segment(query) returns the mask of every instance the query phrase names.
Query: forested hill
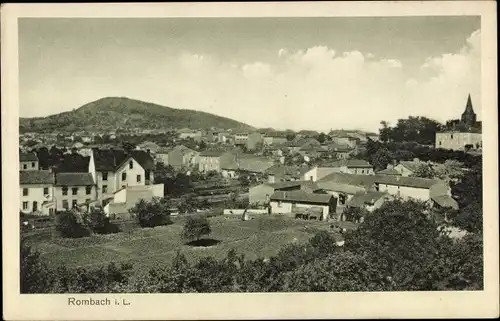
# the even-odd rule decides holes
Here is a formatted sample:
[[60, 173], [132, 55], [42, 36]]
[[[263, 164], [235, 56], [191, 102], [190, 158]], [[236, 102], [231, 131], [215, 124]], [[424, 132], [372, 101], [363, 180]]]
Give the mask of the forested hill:
[[55, 130], [68, 131], [85, 130], [114, 130], [122, 128], [164, 129], [169, 128], [186, 128], [207, 129], [212, 127], [228, 129], [251, 129], [252, 127], [246, 124], [227, 118], [199, 111], [172, 108], [123, 97], [107, 97], [87, 104], [75, 110], [45, 117], [31, 118], [20, 118], [20, 132], [49, 132]]

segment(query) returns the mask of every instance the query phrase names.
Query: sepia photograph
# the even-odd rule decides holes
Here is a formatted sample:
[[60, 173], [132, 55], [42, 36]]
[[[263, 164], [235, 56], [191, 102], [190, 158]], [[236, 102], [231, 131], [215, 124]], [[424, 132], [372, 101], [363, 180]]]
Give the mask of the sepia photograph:
[[[10, 31], [15, 39], [17, 68], [4, 73], [5, 44], [2, 48], [2, 75], [16, 80], [15, 88], [1, 105], [14, 119], [8, 128], [2, 120], [2, 155], [2, 169], [13, 180], [2, 180], [4, 205], [8, 189], [9, 212], [3, 209], [4, 228], [16, 236], [8, 246], [17, 258], [12, 275], [21, 298], [65, 297], [55, 301], [64, 309], [92, 309], [95, 317], [107, 306], [120, 307], [121, 313], [140, 308], [133, 294], [206, 294], [237, 295], [243, 307], [257, 293], [295, 294], [404, 293], [408, 292], [482, 294], [489, 284], [498, 301], [498, 165], [496, 73], [496, 55], [485, 60], [485, 42], [494, 42], [494, 29], [486, 30], [482, 13], [397, 15], [303, 15], [231, 15], [173, 14], [186, 7], [172, 5], [172, 16], [125, 16], [18, 15]], [[487, 226], [490, 236], [490, 267], [485, 266]], [[494, 9], [490, 2], [478, 2], [479, 7]], [[498, 313], [498, 302], [484, 311]], [[497, 275], [487, 283], [486, 271]], [[4, 149], [4, 139], [10, 140], [9, 150]], [[304, 306], [314, 300], [302, 299]]]

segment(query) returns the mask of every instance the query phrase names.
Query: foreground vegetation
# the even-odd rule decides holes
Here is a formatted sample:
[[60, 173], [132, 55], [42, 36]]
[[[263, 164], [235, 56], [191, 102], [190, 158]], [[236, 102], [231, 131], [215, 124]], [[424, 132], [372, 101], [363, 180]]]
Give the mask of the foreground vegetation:
[[[147, 233], [158, 230], [164, 231], [161, 237], [133, 239], [128, 244], [124, 233], [119, 233], [121, 242], [105, 242], [106, 238], [114, 238], [118, 235], [100, 235], [102, 243], [87, 254], [87, 259], [102, 263], [99, 267], [70, 267], [72, 259], [64, 258], [65, 266], [47, 266], [48, 256], [33, 250], [24, 241], [21, 254], [21, 288], [23, 293], [89, 293], [110, 292], [139, 293], [226, 292], [326, 291], [392, 291], [415, 290], [478, 290], [483, 288], [483, 248], [481, 231], [470, 233], [461, 239], [455, 240], [442, 233], [424, 204], [413, 201], [404, 202], [397, 200], [385, 204], [379, 209], [368, 215], [358, 228], [346, 233], [344, 247], [336, 246], [337, 236], [327, 231], [316, 230], [312, 238], [299, 228], [293, 228], [288, 224], [299, 224], [292, 220], [276, 220], [226, 221], [222, 218], [212, 219], [210, 237], [222, 240], [220, 244], [206, 249], [190, 247], [181, 242], [173, 243], [162, 241], [172, 237], [180, 240], [181, 225], [177, 224], [141, 230], [137, 233]], [[119, 262], [121, 258], [148, 252], [156, 255], [155, 263], [148, 265], [137, 263], [146, 261], [148, 257], [140, 257], [133, 264], [129, 262], [102, 264], [106, 259]], [[113, 249], [118, 256], [98, 253], [112, 249], [113, 244], [123, 244], [120, 248]], [[234, 233], [246, 234], [246, 238], [237, 243]], [[233, 234], [234, 246], [229, 246], [228, 238], [224, 233]], [[168, 255], [173, 255], [169, 263], [161, 260]], [[87, 250], [84, 246], [77, 246], [81, 253]], [[276, 241], [282, 237], [286, 240], [282, 243]], [[69, 240], [79, 242], [87, 238]], [[45, 252], [51, 253], [46, 243]]]

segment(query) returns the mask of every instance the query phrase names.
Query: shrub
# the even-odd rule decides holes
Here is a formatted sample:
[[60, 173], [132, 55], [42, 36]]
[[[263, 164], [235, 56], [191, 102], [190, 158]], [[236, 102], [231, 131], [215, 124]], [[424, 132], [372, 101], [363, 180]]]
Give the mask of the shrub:
[[92, 208], [89, 212], [85, 213], [82, 218], [84, 223], [93, 233], [102, 234], [115, 233], [119, 231], [118, 227], [110, 222], [110, 218], [106, 216], [106, 214], [100, 209]]
[[91, 233], [80, 223], [77, 216], [75, 212], [69, 211], [63, 211], [56, 214], [55, 221], [55, 228], [57, 233], [61, 236], [67, 238], [75, 238], [87, 236]]
[[167, 203], [165, 199], [154, 198], [150, 201], [145, 201], [144, 199], [140, 199], [136, 204], [129, 212], [133, 214], [138, 223], [142, 227], [153, 227], [162, 225], [171, 224], [170, 216], [170, 212], [168, 209]]
[[182, 239], [193, 241], [194, 240], [198, 241], [202, 235], [209, 235], [211, 232], [211, 228], [207, 218], [204, 216], [188, 216], [185, 221], [182, 233]]
[[51, 281], [50, 274], [45, 263], [40, 258], [39, 252], [32, 250], [30, 246], [26, 245], [26, 243], [22, 241], [20, 251], [20, 287], [21, 293], [47, 293], [51, 285]]

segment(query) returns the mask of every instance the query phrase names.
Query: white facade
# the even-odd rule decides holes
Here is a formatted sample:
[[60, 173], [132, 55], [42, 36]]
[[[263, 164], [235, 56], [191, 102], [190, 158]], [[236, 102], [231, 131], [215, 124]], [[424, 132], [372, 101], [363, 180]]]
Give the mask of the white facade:
[[20, 170], [24, 171], [31, 170], [39, 170], [39, 162], [37, 161], [21, 161], [20, 164]]
[[271, 213], [280, 214], [292, 213], [293, 211], [293, 207], [303, 208], [320, 207], [321, 207], [323, 211], [322, 214], [322, 219], [326, 219], [328, 217], [329, 211], [329, 206], [327, 205], [311, 204], [306, 204], [295, 202], [294, 203], [296, 204], [292, 204], [292, 202], [286, 201], [276, 201], [274, 200], [270, 202], [271, 209]]
[[399, 164], [394, 167], [394, 170], [398, 171], [403, 177], [408, 177], [412, 175], [413, 173], [413, 171], [412, 171], [406, 167], [401, 164]]
[[54, 209], [53, 204], [54, 190], [52, 184], [20, 184], [20, 209], [24, 214], [33, 213], [47, 215], [51, 213], [51, 208]]
[[55, 200], [57, 210], [60, 211], [67, 209], [71, 209], [83, 204], [86, 202], [96, 201], [97, 197], [96, 185], [84, 186], [71, 185], [69, 186], [54, 186], [54, 202]]
[[116, 171], [96, 171], [93, 154], [91, 157], [89, 164], [89, 171], [92, 175], [97, 187], [97, 199], [101, 201], [108, 198], [113, 198], [116, 191], [128, 186], [139, 186], [146, 185], [146, 178], [149, 185], [153, 180], [153, 171], [149, 172], [149, 177], [145, 177], [146, 173], [144, 169], [136, 160], [131, 157], [126, 160]]
[[440, 133], [436, 133], [436, 138], [435, 147], [440, 148], [454, 150], [465, 150], [465, 145], [471, 145], [473, 149], [482, 149], [482, 133], [460, 132], [442, 132]]
[[388, 194], [398, 196], [404, 199], [412, 198], [424, 201], [430, 200], [430, 189], [426, 188], [419, 188], [413, 187], [401, 186], [386, 184], [379, 184], [379, 191], [383, 192], [387, 192]]

